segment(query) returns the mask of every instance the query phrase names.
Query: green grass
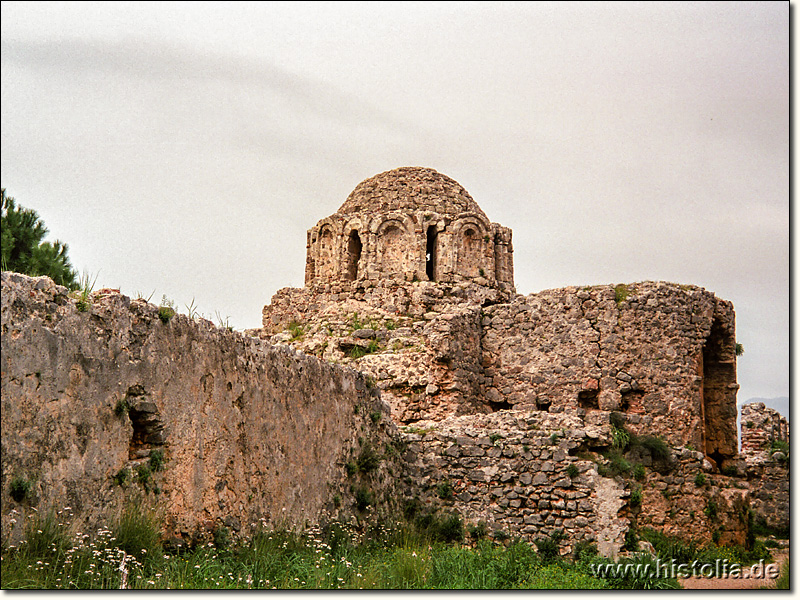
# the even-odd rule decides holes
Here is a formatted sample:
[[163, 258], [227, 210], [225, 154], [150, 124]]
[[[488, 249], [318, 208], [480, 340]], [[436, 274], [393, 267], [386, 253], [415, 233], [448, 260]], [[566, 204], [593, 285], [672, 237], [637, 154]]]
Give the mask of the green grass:
[[607, 587], [607, 581], [590, 575], [585, 564], [555, 558], [546, 564], [532, 546], [519, 540], [506, 545], [481, 538], [473, 548], [459, 544], [465, 530], [458, 514], [418, 515], [416, 524], [393, 525], [377, 524], [358, 531], [349, 523], [333, 522], [323, 528], [312, 528], [303, 533], [262, 528], [249, 539], [236, 541], [216, 530], [213, 539], [177, 554], [166, 552], [159, 542], [159, 522], [152, 513], [131, 505], [112, 526], [85, 534], [78, 532], [70, 536], [65, 514], [39, 516], [28, 523], [26, 540], [18, 547], [3, 545], [2, 576], [4, 589], [117, 589], [124, 587], [132, 589], [467, 589], [590, 589]]
[[[405, 524], [374, 523], [359, 530], [352, 523], [334, 522], [302, 532], [266, 529], [263, 522], [257, 532], [245, 540], [232, 539], [228, 530], [219, 526], [206, 541], [177, 554], [165, 550], [160, 543], [160, 523], [155, 514], [131, 504], [113, 524], [85, 534], [68, 527], [69, 513], [37, 515], [26, 524], [26, 539], [18, 548], [4, 543], [2, 557], [3, 589], [118, 589], [123, 586], [133, 589], [601, 589], [675, 588], [675, 580], [642, 578], [603, 578], [592, 574], [592, 565], [609, 563], [596, 555], [595, 545], [584, 543], [568, 558], [559, 555], [559, 545], [564, 539], [557, 533], [534, 545], [518, 540], [499, 543], [489, 538], [485, 524], [468, 528], [480, 531], [473, 546], [462, 545], [465, 529], [458, 514], [417, 513]], [[701, 548], [647, 529], [639, 533], [654, 545], [660, 558], [675, 558], [682, 562], [723, 558], [744, 563], [763, 556], [763, 548], [750, 551], [712, 546]], [[632, 557], [633, 562], [652, 559]]]

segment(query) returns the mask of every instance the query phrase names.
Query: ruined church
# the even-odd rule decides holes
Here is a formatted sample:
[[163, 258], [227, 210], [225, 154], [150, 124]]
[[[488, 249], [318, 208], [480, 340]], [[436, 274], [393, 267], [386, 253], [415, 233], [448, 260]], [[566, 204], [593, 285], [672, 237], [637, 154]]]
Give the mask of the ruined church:
[[[748, 405], [743, 424], [743, 451], [738, 452], [735, 314], [732, 304], [697, 286], [652, 281], [560, 288], [524, 295], [515, 291], [512, 231], [491, 221], [461, 184], [429, 168], [405, 167], [378, 174], [359, 183], [337, 211], [308, 230], [304, 288], [281, 288], [263, 309], [262, 328], [237, 333], [192, 315], [165, 316], [144, 298], [130, 298], [114, 290], [98, 290], [82, 306], [53, 280], [2, 273], [2, 478], [30, 481], [30, 496], [14, 500], [2, 486], [2, 539], [20, 540], [26, 513], [69, 505], [77, 521], [89, 525], [105, 523], [133, 497], [155, 505], [165, 516], [165, 536], [188, 543], [209, 541], [220, 527], [245, 538], [260, 528], [348, 520], [360, 528], [379, 515], [457, 514], [466, 526], [500, 540], [553, 538], [564, 555], [580, 543], [594, 543], [606, 557], [635, 549], [635, 529], [645, 526], [700, 542], [745, 543], [755, 519], [777, 528], [788, 526], [788, 463], [773, 446], [788, 439], [788, 424], [761, 405]], [[165, 466], [145, 484], [131, 476], [157, 454]]]

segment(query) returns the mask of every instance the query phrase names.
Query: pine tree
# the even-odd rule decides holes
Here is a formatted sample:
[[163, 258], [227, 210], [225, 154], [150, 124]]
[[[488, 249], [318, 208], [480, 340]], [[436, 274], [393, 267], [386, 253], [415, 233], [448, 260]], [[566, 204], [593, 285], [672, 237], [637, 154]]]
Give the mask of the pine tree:
[[43, 240], [48, 231], [36, 211], [16, 205], [14, 198], [6, 195], [6, 190], [2, 188], [2, 214], [0, 218], [0, 244], [3, 271], [13, 271], [34, 276], [47, 275], [57, 283], [76, 290], [78, 286], [77, 275], [72, 266], [67, 255], [68, 245], [59, 241], [49, 242]]

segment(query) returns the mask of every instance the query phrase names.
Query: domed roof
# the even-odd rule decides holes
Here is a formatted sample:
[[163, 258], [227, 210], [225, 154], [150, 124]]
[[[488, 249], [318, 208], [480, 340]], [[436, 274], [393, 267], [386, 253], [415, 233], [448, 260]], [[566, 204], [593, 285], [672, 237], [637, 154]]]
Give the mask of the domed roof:
[[473, 212], [486, 217], [483, 211], [464, 188], [454, 180], [430, 168], [418, 167], [402, 167], [378, 174], [363, 181], [357, 185], [337, 212], [339, 214], [353, 214], [367, 212], [387, 213], [393, 211], [407, 212], [411, 211], [426, 210], [440, 214], [456, 215], [465, 212]]

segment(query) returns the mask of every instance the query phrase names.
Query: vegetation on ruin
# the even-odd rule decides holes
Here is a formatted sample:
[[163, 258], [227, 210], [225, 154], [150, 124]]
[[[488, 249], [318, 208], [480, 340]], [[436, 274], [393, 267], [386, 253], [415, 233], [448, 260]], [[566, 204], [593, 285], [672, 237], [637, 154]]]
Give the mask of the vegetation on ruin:
[[158, 315], [160, 320], [165, 324], [169, 322], [172, 317], [176, 314], [174, 303], [170, 300], [164, 295], [159, 306], [158, 311]]

